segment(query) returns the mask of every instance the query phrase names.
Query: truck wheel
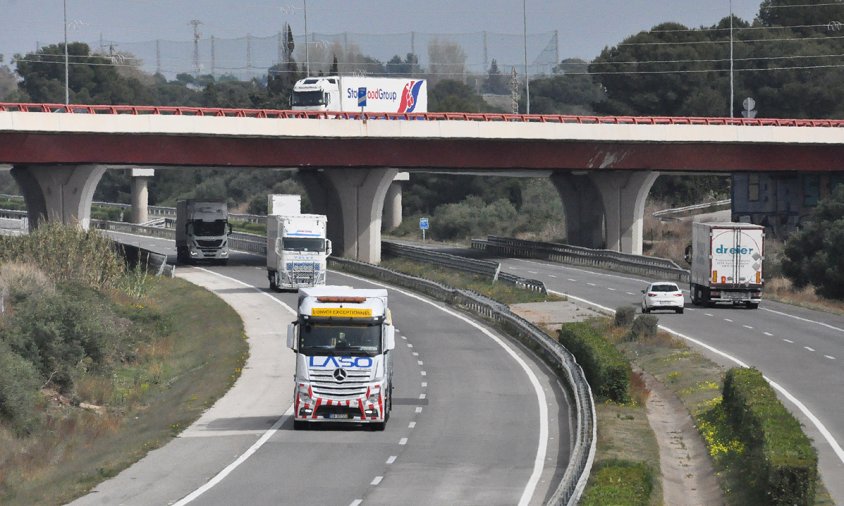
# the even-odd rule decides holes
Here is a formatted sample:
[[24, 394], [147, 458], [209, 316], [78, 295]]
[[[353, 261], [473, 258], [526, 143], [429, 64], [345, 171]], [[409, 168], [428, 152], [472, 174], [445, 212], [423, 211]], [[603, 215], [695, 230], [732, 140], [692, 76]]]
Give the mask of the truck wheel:
[[684, 312], [684, 308], [682, 307], [679, 308], [677, 308], [676, 311], [678, 314], [683, 314]]
[[374, 431], [384, 431], [386, 426], [386, 422], [377, 422], [379, 423], [375, 423], [371, 424], [371, 429]]
[[642, 308], [641, 310], [643, 314], [646, 314], [650, 312], [650, 311], [646, 306], [642, 306]]
[[748, 302], [747, 304], [746, 302], [746, 307], [749, 309], [757, 309], [758, 307], [758, 303]]
[[698, 305], [700, 302], [698, 290], [692, 286], [691, 288], [690, 286], [691, 301], [693, 305]]
[[309, 423], [305, 421], [294, 420], [294, 430], [308, 430], [309, 428]]

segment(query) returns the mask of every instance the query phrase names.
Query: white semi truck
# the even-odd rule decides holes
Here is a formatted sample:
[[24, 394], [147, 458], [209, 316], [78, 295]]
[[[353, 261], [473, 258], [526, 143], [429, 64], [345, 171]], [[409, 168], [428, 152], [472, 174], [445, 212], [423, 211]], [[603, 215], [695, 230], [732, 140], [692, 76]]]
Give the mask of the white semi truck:
[[228, 222], [228, 213], [226, 201], [211, 201], [187, 199], [177, 201], [176, 214], [175, 236], [177, 255], [177, 262], [182, 263], [194, 263], [198, 261], [208, 261], [221, 264], [226, 264], [229, 258], [228, 237], [231, 232], [231, 228]]
[[294, 214], [290, 215], [267, 215], [267, 265], [269, 285], [272, 290], [282, 290], [324, 285], [326, 281], [327, 258], [331, 253], [331, 241], [326, 238], [327, 219], [325, 215], [305, 214]]
[[427, 97], [427, 81], [422, 79], [345, 76], [321, 76], [302, 79], [295, 83], [291, 98], [291, 106], [292, 110], [317, 111], [407, 113], [427, 113], [428, 102]]
[[310, 423], [334, 422], [367, 424], [376, 430], [383, 430], [389, 418], [392, 405], [393, 375], [392, 351], [395, 347], [395, 331], [388, 306], [388, 295], [386, 289], [357, 289], [341, 286], [304, 288], [299, 291], [297, 320], [288, 326], [287, 344], [296, 354], [296, 370], [294, 380], [294, 429], [307, 429]]
[[707, 223], [695, 222], [692, 227], [692, 243], [686, 253], [686, 260], [691, 263], [690, 278], [690, 290], [692, 303], [696, 305], [707, 305], [715, 303], [730, 303], [734, 305], [743, 305], [749, 308], [757, 308], [761, 300], [764, 279], [763, 274], [764, 242], [765, 232], [762, 226], [746, 223], [720, 222]]

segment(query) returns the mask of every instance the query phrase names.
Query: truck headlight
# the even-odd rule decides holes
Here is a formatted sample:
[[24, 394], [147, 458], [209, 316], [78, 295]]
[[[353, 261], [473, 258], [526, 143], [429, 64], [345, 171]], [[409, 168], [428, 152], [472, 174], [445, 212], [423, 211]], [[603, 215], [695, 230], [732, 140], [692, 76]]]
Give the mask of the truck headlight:
[[298, 399], [300, 403], [309, 403], [313, 400], [309, 394], [309, 389], [306, 387], [299, 387], [297, 390]]
[[379, 385], [375, 385], [377, 386], [373, 386], [370, 390], [370, 394], [367, 400], [370, 403], [376, 403], [379, 401], [381, 390], [381, 386]]

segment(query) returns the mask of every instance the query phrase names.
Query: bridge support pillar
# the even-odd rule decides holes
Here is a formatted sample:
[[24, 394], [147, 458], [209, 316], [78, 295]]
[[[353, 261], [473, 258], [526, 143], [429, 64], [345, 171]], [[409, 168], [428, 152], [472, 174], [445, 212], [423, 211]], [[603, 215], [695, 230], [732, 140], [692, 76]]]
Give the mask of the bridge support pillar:
[[77, 224], [87, 230], [90, 224], [91, 205], [95, 189], [107, 167], [101, 165], [55, 166], [28, 165], [12, 167], [11, 173], [21, 189], [27, 206], [30, 230], [35, 229], [40, 221], [56, 221], [66, 224]]
[[402, 193], [401, 182], [410, 180], [408, 172], [399, 172], [396, 176], [388, 188], [384, 204], [384, 209], [383, 226], [385, 231], [391, 231], [401, 225], [402, 219]]
[[604, 210], [599, 192], [592, 180], [587, 175], [575, 175], [571, 173], [554, 173], [550, 178], [561, 199], [565, 214], [567, 241], [572, 245], [596, 249], [604, 248]]
[[327, 215], [328, 223], [328, 237], [332, 240], [334, 252], [341, 256], [375, 264], [381, 263], [381, 227], [385, 196], [390, 185], [397, 173], [397, 169], [385, 168], [364, 169], [336, 168], [300, 172], [300, 179], [306, 187], [310, 200], [317, 212]]
[[131, 213], [131, 222], [137, 224], [148, 222], [148, 183], [150, 178], [154, 176], [154, 169], [148, 169], [136, 168], [130, 169], [131, 183], [131, 202], [132, 206]]
[[641, 171], [604, 173], [596, 173], [590, 177], [600, 193], [605, 211], [606, 221], [606, 249], [632, 254], [641, 255], [643, 239], [643, 217], [646, 198], [652, 186], [659, 174], [655, 171]]

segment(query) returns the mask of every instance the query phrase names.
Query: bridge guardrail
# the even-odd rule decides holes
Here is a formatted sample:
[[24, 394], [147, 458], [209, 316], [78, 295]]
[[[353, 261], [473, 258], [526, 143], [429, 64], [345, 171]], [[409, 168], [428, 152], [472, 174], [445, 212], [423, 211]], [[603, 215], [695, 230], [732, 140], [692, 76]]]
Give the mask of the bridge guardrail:
[[496, 254], [526, 258], [535, 258], [570, 264], [601, 268], [680, 282], [689, 282], [689, 271], [681, 268], [671, 260], [659, 258], [628, 254], [607, 250], [599, 250], [556, 243], [549, 243], [488, 235], [488, 239], [472, 239], [472, 248], [488, 251]]
[[690, 211], [709, 208], [710, 207], [718, 207], [732, 204], [730, 199], [721, 200], [707, 203], [698, 204], [676, 208], [660, 210], [652, 213], [652, 216], [657, 217], [663, 217], [674, 214], [678, 214]]
[[523, 278], [509, 273], [501, 272], [499, 263], [485, 260], [473, 259], [427, 249], [382, 240], [382, 254], [403, 257], [452, 269], [488, 277], [493, 281], [502, 281], [529, 290], [547, 294], [546, 287], [542, 281]]
[[418, 278], [370, 264], [347, 259], [330, 257], [328, 263], [344, 270], [405, 287], [468, 310], [481, 317], [493, 321], [543, 356], [560, 374], [576, 403], [572, 421], [575, 427], [575, 436], [568, 466], [560, 483], [549, 501], [552, 505], [572, 505], [577, 504], [590, 474], [596, 447], [596, 419], [594, 401], [590, 387], [581, 368], [570, 352], [528, 321], [512, 313], [506, 305], [469, 291], [451, 288], [432, 281]]

